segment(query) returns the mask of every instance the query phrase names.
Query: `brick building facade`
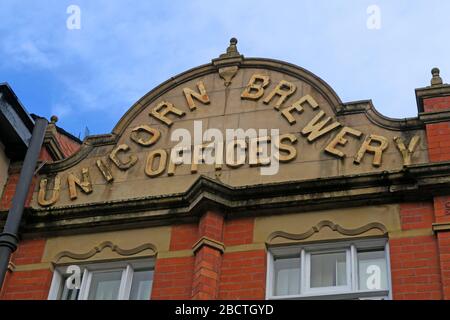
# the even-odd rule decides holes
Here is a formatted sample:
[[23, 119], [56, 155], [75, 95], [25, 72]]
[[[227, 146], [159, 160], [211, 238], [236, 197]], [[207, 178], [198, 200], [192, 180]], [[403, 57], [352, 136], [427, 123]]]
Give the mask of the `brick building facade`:
[[[358, 298], [419, 299], [450, 299], [450, 86], [443, 83], [436, 68], [430, 85], [416, 90], [418, 117], [396, 120], [381, 116], [368, 101], [343, 103], [326, 83], [306, 70], [280, 61], [242, 57], [233, 40], [226, 52], [210, 63], [180, 74], [157, 87], [132, 106], [109, 135], [87, 137], [81, 146], [70, 136], [58, 131], [54, 120], [49, 127], [40, 159], [46, 162], [34, 180], [21, 232], [21, 242], [11, 261], [10, 270], [0, 295], [1, 299], [129, 299], [133, 298], [170, 299], [354, 299]], [[236, 159], [195, 166], [171, 162], [168, 156], [176, 144], [168, 138], [178, 128], [195, 134], [195, 121], [200, 121], [205, 129], [280, 129], [279, 171], [273, 175], [261, 175], [261, 161], [237, 163]], [[14, 191], [20, 166], [11, 162], [0, 209], [6, 215]], [[79, 289], [64, 289], [69, 267], [75, 265], [81, 269]], [[248, 159], [253, 151], [250, 141], [246, 149]]]

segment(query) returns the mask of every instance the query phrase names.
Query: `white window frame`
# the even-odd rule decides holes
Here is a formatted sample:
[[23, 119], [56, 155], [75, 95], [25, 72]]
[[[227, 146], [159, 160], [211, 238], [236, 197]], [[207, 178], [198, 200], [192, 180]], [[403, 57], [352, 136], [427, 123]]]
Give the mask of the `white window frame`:
[[[331, 243], [309, 244], [284, 246], [280, 245], [269, 247], [267, 257], [266, 290], [266, 299], [368, 299], [392, 299], [392, 287], [391, 282], [389, 245], [386, 238], [379, 238], [375, 239], [366, 239], [350, 241], [339, 241]], [[310, 288], [310, 259], [311, 253], [320, 253], [341, 252], [346, 251], [347, 285], [343, 286]], [[387, 290], [373, 290], [367, 291], [359, 290], [357, 250], [369, 250], [384, 249], [386, 262], [387, 278]], [[273, 294], [274, 290], [274, 258], [285, 256], [300, 256], [300, 294], [279, 296]]]
[[[82, 275], [83, 273], [78, 296], [78, 300], [88, 300], [92, 279], [92, 275], [97, 272], [109, 272], [122, 270], [121, 281], [118, 294], [118, 300], [129, 300], [131, 289], [134, 270], [139, 270], [143, 269], [148, 270], [154, 270], [154, 259], [140, 259], [142, 260], [123, 261], [96, 263], [86, 263], [78, 265], [81, 269]], [[64, 265], [55, 266], [52, 281], [48, 297], [48, 300], [57, 300], [61, 289], [64, 284], [64, 276], [69, 265]], [[150, 288], [151, 293], [152, 288]]]

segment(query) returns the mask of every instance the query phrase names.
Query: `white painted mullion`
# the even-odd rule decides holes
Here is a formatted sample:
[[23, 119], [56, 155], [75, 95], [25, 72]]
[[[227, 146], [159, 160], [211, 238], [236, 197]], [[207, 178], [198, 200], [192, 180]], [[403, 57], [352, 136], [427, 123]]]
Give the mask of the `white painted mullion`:
[[267, 253], [267, 263], [266, 282], [266, 299], [269, 299], [273, 297], [274, 273], [274, 258], [273, 254], [269, 251]]
[[78, 295], [78, 300], [88, 300], [89, 294], [89, 290], [91, 282], [92, 276], [92, 272], [89, 272], [87, 268], [85, 268], [83, 274], [82, 283], [81, 281], [79, 296]]
[[129, 296], [130, 296], [132, 282], [133, 276], [133, 269], [129, 263], [126, 268], [123, 270], [121, 279], [120, 288], [119, 286], [118, 300], [129, 300]]
[[301, 285], [300, 294], [303, 295], [308, 291], [309, 291], [310, 283], [310, 254], [307, 254], [303, 248], [301, 251], [301, 276], [300, 274], [301, 281]]
[[58, 298], [59, 291], [61, 290], [62, 286], [62, 282], [63, 278], [61, 274], [58, 270], [55, 269], [53, 275], [51, 285], [48, 296], [47, 300], [57, 300]]
[[358, 281], [359, 283], [358, 274], [358, 268], [357, 251], [355, 246], [351, 245], [350, 249], [351, 253], [350, 261], [351, 267], [351, 292], [352, 290], [354, 292], [358, 290]]
[[391, 275], [390, 255], [390, 253], [389, 244], [390, 243], [386, 242], [385, 247], [385, 256], [386, 262], [387, 280], [389, 293], [388, 298], [390, 300], [392, 300], [393, 294], [392, 290]]

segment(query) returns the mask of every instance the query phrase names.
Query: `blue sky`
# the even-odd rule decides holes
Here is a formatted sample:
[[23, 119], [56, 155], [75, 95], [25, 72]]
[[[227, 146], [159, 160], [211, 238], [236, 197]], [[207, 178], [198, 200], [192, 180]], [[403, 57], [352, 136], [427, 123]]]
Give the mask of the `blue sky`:
[[[417, 116], [414, 89], [429, 85], [431, 67], [438, 66], [445, 81], [450, 82], [450, 0], [390, 0], [380, 1], [351, 0], [331, 1], [327, 0], [295, 1], [187, 1], [49, 0], [0, 0], [0, 82], [7, 81], [29, 111], [49, 118], [53, 113], [59, 116], [59, 125], [75, 135], [83, 137], [86, 126], [92, 134], [109, 133], [125, 111], [142, 96], [163, 81], [189, 68], [209, 62], [225, 50], [230, 37], [237, 36], [239, 51], [247, 57], [263, 57], [284, 60], [301, 66], [318, 75], [332, 86], [344, 102], [371, 98], [377, 109], [386, 116], [397, 118]], [[81, 7], [81, 30], [70, 30], [66, 28], [67, 7], [72, 4]], [[366, 24], [369, 15], [366, 9], [371, 5], [378, 5], [381, 13], [381, 29], [369, 30]]]

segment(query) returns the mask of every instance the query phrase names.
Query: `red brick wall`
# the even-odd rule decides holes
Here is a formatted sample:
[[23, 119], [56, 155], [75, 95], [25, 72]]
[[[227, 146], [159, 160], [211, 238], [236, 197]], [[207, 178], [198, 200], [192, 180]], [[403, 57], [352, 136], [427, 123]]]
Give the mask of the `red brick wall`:
[[172, 226], [171, 232], [170, 251], [183, 250], [187, 250], [192, 249], [192, 247], [198, 239], [198, 224], [185, 224], [183, 225], [178, 225]]
[[[391, 270], [394, 299], [450, 299], [450, 231], [441, 231], [434, 235], [394, 239], [390, 239]], [[450, 196], [445, 196], [434, 197], [433, 202], [404, 203], [400, 205], [400, 214], [402, 230], [431, 229], [433, 222], [450, 222]]]
[[[195, 257], [191, 256], [189, 257], [157, 258], [155, 268], [151, 299], [160, 300], [170, 300], [191, 299]], [[193, 245], [198, 239], [198, 224], [192, 223], [193, 224], [174, 225], [171, 229], [171, 235], [169, 251], [187, 250], [191, 250]]]
[[39, 160], [43, 161], [52, 162], [53, 160], [50, 154], [46, 148], [42, 148], [40, 152], [39, 159]]
[[435, 236], [420, 236], [408, 238], [390, 239], [389, 244], [390, 248], [391, 270], [393, 298], [398, 300], [407, 299], [441, 299], [442, 297], [439, 261], [439, 254]]
[[19, 174], [13, 174], [9, 175], [3, 191], [3, 194], [0, 203], [0, 209], [4, 210], [9, 208], [10, 206], [15, 192], [19, 177]]
[[427, 124], [426, 129], [428, 144], [429, 160], [432, 162], [446, 161], [450, 160], [450, 122], [441, 122], [443, 123]]
[[429, 202], [418, 202], [416, 203], [404, 203], [400, 205], [400, 216], [401, 220], [402, 230], [407, 230], [427, 228], [431, 228], [434, 218], [434, 212], [433, 203]]
[[[446, 161], [450, 160], [450, 122], [449, 121], [445, 122], [426, 124], [426, 129], [428, 144], [429, 158], [431, 162]], [[423, 103], [425, 112], [437, 112], [446, 110], [450, 110], [450, 96], [445, 97], [439, 97], [424, 99]]]
[[64, 135], [59, 133], [57, 133], [57, 139], [63, 152], [66, 158], [70, 156], [80, 149], [80, 145], [79, 143]]
[[[13, 196], [14, 196], [19, 178], [19, 173], [15, 173], [9, 175], [4, 189], [2, 197], [0, 201], [0, 210], [6, 210], [10, 208], [12, 203]], [[29, 190], [25, 206], [28, 207], [32, 199], [33, 193], [36, 184], [36, 180], [35, 176], [32, 180], [31, 186]]]
[[16, 271], [8, 275], [5, 282], [4, 289], [1, 294], [0, 299], [5, 300], [43, 300], [47, 299], [52, 277], [52, 272], [48, 269], [43, 270], [21, 271]]
[[38, 239], [34, 240], [22, 240], [16, 251], [12, 256], [12, 260], [14, 264], [19, 265], [31, 264], [40, 263], [44, 252], [46, 241], [45, 239]]
[[450, 232], [442, 232], [438, 234], [438, 241], [440, 256], [440, 261], [441, 273], [443, 285], [443, 295], [446, 300], [450, 300]]
[[199, 236], [202, 236], [219, 241], [222, 241], [223, 235], [223, 230], [224, 222], [223, 215], [212, 211], [209, 211], [204, 214], [200, 220], [198, 229], [199, 231]]
[[[55, 136], [58, 142], [62, 152], [65, 158], [69, 157], [80, 149], [80, 145], [79, 143], [64, 135], [57, 132]], [[53, 160], [50, 154], [44, 146], [41, 150], [39, 159], [42, 160], [49, 161], [47, 162], [52, 162]]]
[[152, 299], [159, 300], [163, 299], [170, 300], [191, 299], [192, 280], [194, 269], [194, 257], [183, 257], [181, 258], [157, 258], [156, 262], [152, 292]]
[[434, 207], [436, 222], [450, 222], [450, 196], [438, 196], [434, 198]]
[[266, 277], [266, 260], [267, 258], [265, 250], [258, 250], [254, 251], [225, 253], [223, 257], [221, 274], [219, 292], [219, 299], [265, 299]]
[[423, 100], [424, 107], [424, 111], [427, 112], [436, 112], [450, 109], [450, 96], [441, 96], [443, 97], [428, 98]]
[[[265, 299], [266, 275], [266, 254], [265, 250], [256, 250], [254, 251], [247, 251], [241, 252], [225, 253], [223, 257], [219, 289], [219, 299]], [[224, 231], [224, 242], [226, 246], [233, 246], [253, 243], [254, 218], [241, 218], [226, 220]]]
[[227, 246], [239, 245], [252, 243], [253, 241], [254, 218], [241, 218], [237, 219], [225, 220], [224, 235], [224, 244]]
[[[429, 236], [422, 236], [392, 239], [389, 240], [391, 265], [391, 270], [393, 297], [395, 299], [442, 299], [442, 287], [438, 244], [435, 236]], [[427, 229], [431, 229], [434, 218], [434, 206], [433, 202], [416, 202], [412, 203], [404, 203], [400, 204], [400, 217], [402, 230]]]
[[[43, 270], [20, 271], [8, 272], [3, 288], [0, 295], [0, 299], [33, 299], [31, 300], [47, 299], [49, 289], [51, 284], [52, 274], [49, 269], [41, 269]], [[35, 239], [31, 240], [22, 240], [17, 250], [12, 256], [12, 261], [16, 267], [17, 266], [39, 263], [41, 262], [46, 242], [44, 239]]]

